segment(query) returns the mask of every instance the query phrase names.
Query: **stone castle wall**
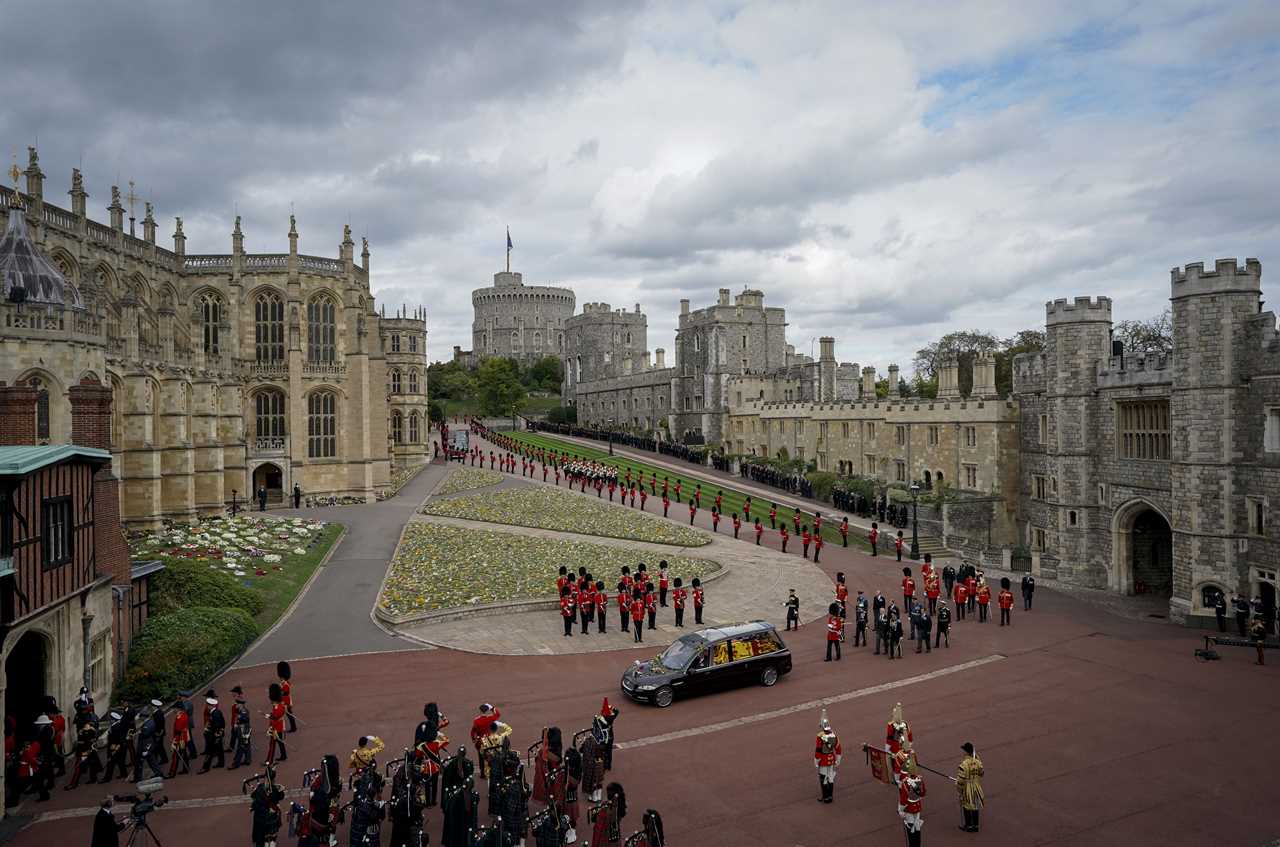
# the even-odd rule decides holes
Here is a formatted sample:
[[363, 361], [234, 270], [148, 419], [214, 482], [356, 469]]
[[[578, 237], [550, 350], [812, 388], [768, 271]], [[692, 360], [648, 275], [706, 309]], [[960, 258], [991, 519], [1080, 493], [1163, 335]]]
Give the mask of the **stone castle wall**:
[[575, 296], [571, 289], [543, 286], [525, 286], [521, 273], [506, 271], [494, 274], [494, 285], [472, 291], [473, 314], [473, 355], [476, 361], [487, 357], [499, 357], [529, 361], [548, 356], [565, 359], [565, 323], [574, 314]]

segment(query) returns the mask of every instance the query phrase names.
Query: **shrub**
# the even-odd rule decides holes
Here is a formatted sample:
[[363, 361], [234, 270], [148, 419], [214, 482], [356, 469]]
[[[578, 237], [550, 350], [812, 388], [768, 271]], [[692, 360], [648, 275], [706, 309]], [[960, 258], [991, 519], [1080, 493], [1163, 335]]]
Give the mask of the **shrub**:
[[812, 487], [814, 499], [828, 501], [837, 479], [837, 474], [830, 472], [811, 472], [806, 474], [806, 478]]
[[191, 607], [150, 618], [131, 646], [128, 670], [115, 695], [117, 699], [131, 702], [170, 697], [179, 690], [190, 690], [208, 681], [224, 666], [243, 652], [258, 634], [258, 628], [248, 613], [241, 609], [225, 608]]
[[153, 592], [151, 596], [151, 615], [163, 615], [193, 606], [240, 609], [255, 617], [263, 610], [264, 602], [260, 594], [241, 584], [235, 577], [221, 569], [210, 568], [208, 562], [203, 560], [166, 558], [166, 568], [153, 576]]

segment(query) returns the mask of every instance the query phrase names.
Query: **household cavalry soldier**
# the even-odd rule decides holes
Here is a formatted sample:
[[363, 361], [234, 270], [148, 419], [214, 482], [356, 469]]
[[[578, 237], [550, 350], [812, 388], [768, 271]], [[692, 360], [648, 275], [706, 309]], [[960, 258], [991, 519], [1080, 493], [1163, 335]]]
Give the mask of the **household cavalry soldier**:
[[905, 773], [915, 770], [914, 755], [912, 750], [913, 734], [903, 715], [901, 703], [895, 703], [886, 728], [886, 746], [890, 754], [895, 784], [900, 784]]
[[959, 829], [968, 832], [979, 832], [979, 816], [985, 802], [981, 781], [984, 774], [983, 764], [976, 754], [972, 743], [967, 742], [960, 747], [965, 755], [957, 769], [956, 784], [962, 810], [963, 822]]
[[816, 737], [814, 757], [819, 779], [821, 792], [819, 802], [833, 803], [834, 784], [842, 756], [842, 748], [838, 737], [831, 727], [824, 708], [820, 718], [820, 727]]
[[899, 783], [899, 797], [898, 810], [903, 823], [908, 847], [918, 847], [922, 844], [923, 812], [923, 799], [926, 793], [923, 777], [917, 773], [907, 773]]
[[252, 760], [251, 731], [250, 713], [243, 695], [243, 689], [238, 685], [231, 689], [234, 696], [234, 703], [232, 709], [232, 719], [233, 723], [231, 744], [234, 754], [231, 769], [235, 769], [241, 766], [249, 766]]

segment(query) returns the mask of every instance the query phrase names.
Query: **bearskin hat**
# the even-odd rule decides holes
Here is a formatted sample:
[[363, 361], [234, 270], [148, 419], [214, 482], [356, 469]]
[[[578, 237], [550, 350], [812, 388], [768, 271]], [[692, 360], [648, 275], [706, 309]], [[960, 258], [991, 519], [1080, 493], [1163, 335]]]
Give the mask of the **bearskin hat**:
[[912, 574], [911, 568], [907, 567], [903, 567], [903, 575], [906, 577], [910, 577]]
[[1000, 584], [1002, 589], [1007, 590], [1011, 587], [1011, 580], [1007, 577], [1002, 577]]
[[283, 695], [281, 687], [279, 683], [270, 683], [268, 690], [268, 699], [273, 703], [278, 703], [282, 701]]
[[829, 606], [829, 614], [834, 616], [839, 614], [840, 610], [840, 605], [836, 602], [832, 602]]
[[606, 789], [606, 796], [615, 802], [617, 811], [618, 818], [624, 817], [626, 813], [626, 799], [625, 792], [621, 784], [616, 782], [610, 782]]
[[283, 660], [278, 662], [277, 667], [277, 674], [280, 679], [285, 680], [291, 679], [291, 668], [288, 662]]
[[342, 781], [340, 762], [335, 754], [327, 754], [322, 757], [321, 764], [321, 786], [326, 796], [334, 796], [341, 791]]

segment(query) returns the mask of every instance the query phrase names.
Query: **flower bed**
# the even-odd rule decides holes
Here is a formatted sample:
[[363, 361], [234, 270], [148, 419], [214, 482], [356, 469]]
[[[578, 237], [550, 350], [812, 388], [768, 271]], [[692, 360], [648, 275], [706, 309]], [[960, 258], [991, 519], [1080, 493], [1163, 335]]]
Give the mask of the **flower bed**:
[[715, 561], [679, 556], [659, 556], [626, 548], [574, 541], [521, 537], [504, 532], [474, 530], [423, 522], [409, 523], [390, 567], [378, 603], [381, 611], [396, 616], [440, 609], [524, 599], [553, 599], [555, 592], [555, 578], [560, 565], [583, 566], [612, 590], [624, 564], [634, 569], [643, 560], [655, 571], [658, 558], [667, 559], [672, 577], [705, 577], [721, 568]]
[[[283, 612], [341, 531], [338, 525], [302, 519], [276, 519], [253, 515], [242, 515], [232, 518], [216, 518], [193, 524], [175, 524], [158, 531], [131, 534], [129, 540], [131, 559], [157, 559], [175, 565], [173, 576], [157, 576], [157, 602], [167, 611], [187, 606], [218, 606], [180, 576], [199, 566], [235, 581], [237, 587], [260, 595], [260, 603], [230, 602], [226, 604], [251, 611], [261, 625], [270, 624]], [[225, 580], [213, 579], [209, 583], [220, 586]]]
[[459, 467], [452, 471], [434, 492], [432, 496], [442, 496], [468, 490], [491, 486], [502, 482], [504, 475], [496, 471], [470, 467]]
[[428, 514], [608, 537], [682, 546], [700, 546], [710, 543], [711, 537], [704, 532], [633, 509], [550, 487], [531, 487], [505, 490], [480, 496], [465, 497], [429, 502], [421, 511]]

